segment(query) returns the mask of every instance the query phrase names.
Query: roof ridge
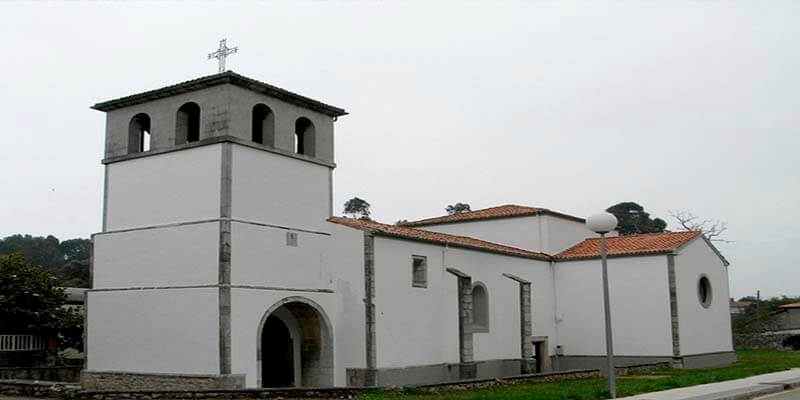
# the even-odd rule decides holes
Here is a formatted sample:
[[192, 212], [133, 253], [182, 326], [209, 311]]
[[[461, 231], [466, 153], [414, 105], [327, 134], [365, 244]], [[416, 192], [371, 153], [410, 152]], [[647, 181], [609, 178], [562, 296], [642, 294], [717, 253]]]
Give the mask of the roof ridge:
[[453, 214], [430, 217], [404, 223], [403, 226], [427, 226], [441, 224], [467, 222], [494, 219], [520, 217], [541, 214], [545, 214], [568, 219], [584, 223], [585, 219], [581, 218], [542, 207], [537, 207], [514, 204], [504, 204], [495, 206]]
[[[609, 240], [616, 239], [620, 239], [636, 237], [653, 236], [662, 235], [685, 234], [689, 233], [696, 234], [702, 234], [702, 231], [697, 231], [687, 230], [688, 231], [653, 232], [643, 233], [639, 233], [627, 235], [609, 236], [605, 238]], [[600, 237], [592, 237], [584, 240], [598, 240], [603, 239]]]

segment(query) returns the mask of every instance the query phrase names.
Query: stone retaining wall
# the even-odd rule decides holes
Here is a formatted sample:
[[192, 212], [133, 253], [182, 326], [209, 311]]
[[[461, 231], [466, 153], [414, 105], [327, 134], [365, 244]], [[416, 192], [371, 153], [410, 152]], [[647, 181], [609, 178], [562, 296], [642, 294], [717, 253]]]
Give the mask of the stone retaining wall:
[[168, 374], [152, 374], [121, 372], [93, 371], [82, 371], [80, 382], [84, 390], [145, 390], [155, 388], [162, 390], [205, 390], [228, 389], [243, 389], [245, 385], [245, 375], [190, 375]]
[[622, 376], [635, 374], [639, 374], [645, 372], [649, 372], [657, 370], [668, 369], [672, 368], [672, 362], [658, 362], [654, 363], [650, 363], [635, 365], [626, 366], [622, 367], [616, 366], [617, 376]]
[[[311, 398], [318, 399], [353, 398], [366, 391], [403, 391], [404, 387], [388, 388], [357, 388], [353, 387], [311, 388], [253, 389], [214, 389], [152, 390], [143, 389], [135, 390], [82, 390], [76, 385], [53, 382], [34, 382], [5, 380], [0, 382], [0, 395], [9, 396], [44, 398], [71, 400], [185, 400], [192, 399], [225, 400], [274, 398]], [[600, 377], [600, 370], [575, 370], [561, 372], [519, 375], [497, 379], [470, 380], [406, 387], [421, 391], [432, 392], [451, 390], [463, 390], [525, 382], [547, 382]]]
[[794, 336], [798, 336], [798, 334], [775, 334], [753, 333], [741, 333], [733, 335], [735, 349], [769, 349], [786, 350], [787, 348], [783, 346], [784, 341], [790, 337]]
[[41, 398], [59, 399], [71, 400], [78, 399], [78, 395], [81, 391], [79, 385], [60, 382], [40, 382], [17, 380], [0, 380], [0, 396]]
[[0, 380], [15, 380], [38, 381], [65, 382], [80, 382], [80, 376], [82, 367], [78, 366], [60, 366], [56, 367], [0, 367]]

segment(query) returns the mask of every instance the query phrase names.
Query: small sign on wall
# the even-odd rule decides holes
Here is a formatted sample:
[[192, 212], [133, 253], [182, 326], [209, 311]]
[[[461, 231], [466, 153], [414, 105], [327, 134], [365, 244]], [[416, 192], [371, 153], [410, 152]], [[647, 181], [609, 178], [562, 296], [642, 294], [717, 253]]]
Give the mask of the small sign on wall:
[[286, 244], [287, 246], [296, 247], [298, 246], [298, 234], [295, 232], [287, 232], [286, 235]]

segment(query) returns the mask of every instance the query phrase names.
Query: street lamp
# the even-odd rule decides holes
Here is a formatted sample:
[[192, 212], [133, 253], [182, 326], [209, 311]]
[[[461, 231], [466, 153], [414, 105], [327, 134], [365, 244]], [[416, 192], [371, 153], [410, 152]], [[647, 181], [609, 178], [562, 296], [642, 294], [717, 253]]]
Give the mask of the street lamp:
[[601, 235], [601, 254], [604, 303], [606, 347], [607, 349], [608, 385], [611, 399], [616, 398], [616, 387], [612, 336], [608, 278], [607, 265], [607, 243], [606, 234], [616, 228], [618, 221], [616, 217], [612, 214], [604, 212], [590, 216], [586, 221], [586, 224], [589, 229]]

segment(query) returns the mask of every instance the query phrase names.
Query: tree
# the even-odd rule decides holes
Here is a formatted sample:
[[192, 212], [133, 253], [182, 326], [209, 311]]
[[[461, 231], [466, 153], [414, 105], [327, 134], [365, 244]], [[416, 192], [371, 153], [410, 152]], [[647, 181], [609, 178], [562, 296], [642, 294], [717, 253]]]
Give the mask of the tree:
[[366, 201], [357, 197], [355, 197], [345, 202], [344, 207], [344, 213], [349, 214], [354, 218], [360, 215], [360, 219], [370, 220], [370, 204]]
[[70, 239], [61, 242], [58, 246], [58, 248], [63, 256], [65, 263], [67, 263], [72, 260], [88, 260], [90, 256], [91, 240], [87, 239]]
[[26, 262], [25, 258], [18, 254], [0, 256], [0, 330], [4, 333], [27, 333], [33, 331], [54, 330], [58, 327], [61, 314], [59, 310], [66, 300], [64, 290], [56, 286], [57, 278], [49, 273]]
[[60, 336], [60, 349], [71, 347], [81, 350], [82, 344], [83, 317], [78, 311], [65, 307], [66, 299], [64, 289], [57, 286], [59, 280], [47, 271], [32, 265], [19, 253], [9, 255], [0, 255], [0, 334], [36, 334], [48, 337]]
[[90, 287], [89, 270], [89, 264], [91, 240], [87, 239], [70, 239], [59, 243], [59, 239], [51, 235], [44, 237], [16, 234], [0, 240], [0, 255], [17, 253], [23, 256], [27, 262], [40, 267], [51, 273], [61, 280], [60, 285], [71, 287]]
[[723, 221], [707, 219], [701, 220], [691, 212], [687, 210], [681, 211], [670, 211], [670, 216], [676, 220], [680, 224], [683, 229], [691, 231], [699, 231], [703, 233], [708, 240], [713, 241], [727, 243], [732, 243], [733, 241], [725, 239], [721, 236], [727, 231], [727, 223]]
[[446, 208], [446, 212], [450, 215], [458, 214], [471, 211], [470, 206], [469, 204], [459, 202], [453, 205], [448, 205]]
[[619, 222], [616, 229], [620, 235], [629, 235], [641, 233], [653, 233], [664, 232], [667, 225], [665, 221], [660, 218], [650, 218], [650, 214], [644, 211], [642, 206], [634, 202], [622, 202], [608, 208], [606, 211], [616, 216]]
[[396, 221], [394, 225], [399, 226], [403, 226], [409, 223], [410, 222], [406, 219], [401, 219], [397, 221]]

